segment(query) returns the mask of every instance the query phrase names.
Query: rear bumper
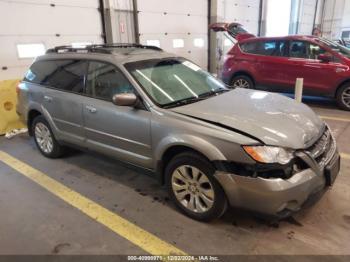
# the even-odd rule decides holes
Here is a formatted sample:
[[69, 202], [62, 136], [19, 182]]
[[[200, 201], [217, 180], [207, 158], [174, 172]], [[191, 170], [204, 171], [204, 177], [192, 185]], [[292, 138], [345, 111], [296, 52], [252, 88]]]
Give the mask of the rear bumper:
[[[230, 173], [219, 171], [215, 172], [215, 176], [223, 188], [231, 206], [247, 209], [261, 213], [276, 216], [283, 216], [288, 213], [298, 211], [309, 197], [320, 191], [326, 187], [326, 179], [324, 175], [309, 168], [293, 175], [290, 179], [283, 179], [277, 178], [273, 179], [255, 178], [246, 176], [242, 176]], [[332, 160], [340, 157], [336, 150], [332, 158]]]

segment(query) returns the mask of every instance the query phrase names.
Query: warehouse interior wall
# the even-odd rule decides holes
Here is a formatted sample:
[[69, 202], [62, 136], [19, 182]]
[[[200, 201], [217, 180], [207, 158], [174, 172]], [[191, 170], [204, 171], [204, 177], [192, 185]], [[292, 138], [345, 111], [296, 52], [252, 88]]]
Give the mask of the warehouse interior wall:
[[321, 22], [320, 22], [322, 34], [325, 37], [333, 40], [337, 40], [341, 37], [341, 33], [342, 29], [350, 26], [350, 1], [346, 0], [324, 0], [324, 4], [323, 13], [321, 17]]
[[[240, 23], [251, 33], [257, 35], [277, 35], [270, 32], [268, 26], [278, 24], [269, 19], [268, 7], [274, 0], [177, 0], [175, 5], [173, 0], [22, 0], [18, 1], [10, 0], [0, 0], [0, 16], [8, 22], [0, 25], [0, 80], [20, 78], [33, 60], [34, 56], [25, 56], [29, 48], [39, 54], [49, 48], [59, 45], [86, 43], [130, 43], [139, 42], [143, 44], [156, 45], [167, 51], [187, 58], [205, 68], [209, 68], [212, 73], [219, 73], [225, 55], [234, 44], [225, 34], [208, 31], [208, 24], [216, 22], [235, 22]], [[343, 29], [350, 29], [350, 1], [344, 0], [277, 0], [290, 2], [290, 13], [289, 30], [285, 33], [311, 35], [314, 27], [319, 27], [326, 38], [339, 39]]]
[[103, 43], [103, 35], [102, 24], [98, 0], [22, 0], [18, 1], [6, 0], [0, 0], [0, 16], [5, 23], [0, 23], [0, 80], [13, 79], [22, 78], [24, 73], [33, 61], [34, 57], [43, 53], [47, 49], [59, 45], [90, 43]]

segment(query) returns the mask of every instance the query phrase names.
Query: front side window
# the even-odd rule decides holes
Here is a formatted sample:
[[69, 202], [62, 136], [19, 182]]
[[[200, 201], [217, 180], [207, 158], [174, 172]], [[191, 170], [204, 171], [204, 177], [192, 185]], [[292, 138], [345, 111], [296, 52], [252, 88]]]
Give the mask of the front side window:
[[290, 46], [289, 53], [290, 57], [312, 59], [318, 60], [318, 56], [321, 54], [324, 54], [328, 52], [323, 48], [316, 44], [307, 42], [305, 41], [292, 41], [290, 42]]
[[152, 100], [161, 106], [167, 106], [178, 105], [178, 102], [194, 102], [208, 97], [211, 95], [215, 95], [220, 92], [228, 90], [224, 84], [196, 65], [189, 61], [179, 58], [168, 58], [166, 59], [156, 59], [127, 63], [125, 66], [130, 73], [145, 91]]
[[87, 62], [82, 60], [42, 60], [34, 63], [28, 71], [25, 76], [24, 80], [30, 82], [48, 86], [61, 90], [77, 93], [82, 93], [84, 89], [84, 77], [87, 67]]
[[131, 84], [121, 72], [113, 65], [107, 63], [99, 62], [90, 62], [88, 70], [86, 86], [86, 93], [91, 96], [102, 99], [111, 101], [113, 96], [117, 94], [126, 93], [130, 93], [134, 92], [134, 88]]
[[327, 53], [327, 51], [319, 46], [319, 45], [314, 44], [310, 43], [309, 46], [309, 50], [308, 48], [309, 53], [308, 56], [309, 54], [309, 59], [314, 59], [318, 60], [318, 56], [321, 54], [323, 54]]

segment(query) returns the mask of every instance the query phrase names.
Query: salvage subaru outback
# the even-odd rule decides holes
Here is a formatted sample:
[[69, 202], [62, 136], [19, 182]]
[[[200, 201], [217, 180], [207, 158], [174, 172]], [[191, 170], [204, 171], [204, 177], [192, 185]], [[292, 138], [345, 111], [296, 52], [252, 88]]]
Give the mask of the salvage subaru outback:
[[159, 48], [134, 44], [116, 45], [93, 45], [82, 48], [58, 47], [48, 50], [46, 54], [36, 59], [18, 87], [19, 102], [17, 109], [23, 120], [27, 122], [29, 130], [42, 154], [47, 157], [54, 158], [61, 156], [67, 147], [72, 146], [101, 153], [154, 172], [161, 183], [166, 186], [172, 199], [183, 212], [194, 219], [206, 221], [222, 216], [229, 205], [279, 217], [287, 216], [300, 209], [305, 201], [315, 193], [331, 185], [339, 172], [340, 160], [335, 141], [328, 126], [307, 106], [284, 96], [260, 91], [237, 88], [232, 90], [195, 64], [183, 58], [164, 52]]

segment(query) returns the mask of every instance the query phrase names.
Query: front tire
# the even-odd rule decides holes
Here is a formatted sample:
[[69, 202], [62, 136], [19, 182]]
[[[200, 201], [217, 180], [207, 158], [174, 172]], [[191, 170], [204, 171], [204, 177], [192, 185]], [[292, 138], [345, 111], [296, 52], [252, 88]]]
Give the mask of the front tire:
[[34, 140], [38, 148], [42, 155], [49, 158], [57, 158], [61, 156], [62, 156], [64, 149], [56, 140], [48, 123], [44, 117], [40, 115], [35, 118], [32, 124], [32, 133], [34, 137]]
[[249, 77], [245, 75], [238, 75], [233, 78], [230, 84], [231, 87], [234, 88], [239, 88], [254, 89], [254, 84], [253, 80]]
[[341, 88], [337, 91], [336, 100], [339, 107], [345, 110], [350, 111], [350, 82], [349, 82], [340, 87]]
[[215, 170], [209, 161], [200, 155], [193, 152], [185, 152], [174, 157], [167, 166], [165, 171], [167, 187], [170, 196], [180, 210], [188, 216], [199, 221], [210, 221], [223, 215], [227, 208], [227, 201], [226, 196], [221, 186], [214, 177]]

